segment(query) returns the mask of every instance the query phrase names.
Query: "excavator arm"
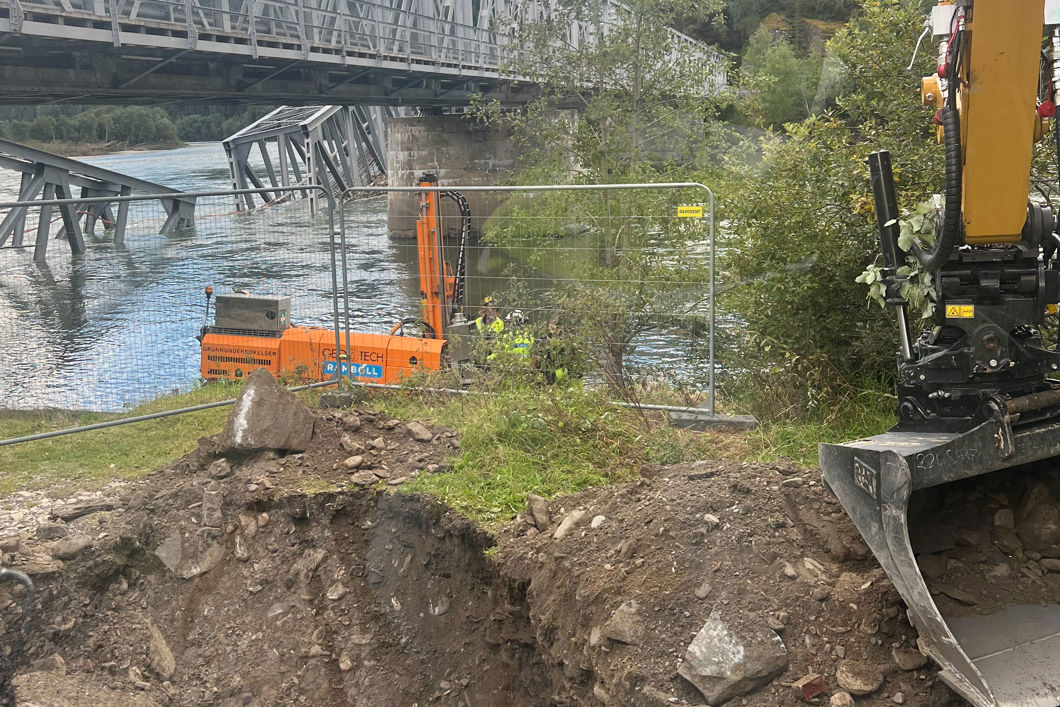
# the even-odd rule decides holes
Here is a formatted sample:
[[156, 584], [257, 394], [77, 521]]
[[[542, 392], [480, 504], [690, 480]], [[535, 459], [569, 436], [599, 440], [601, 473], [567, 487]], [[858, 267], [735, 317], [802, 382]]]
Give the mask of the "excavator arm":
[[1050, 376], [1060, 368], [1055, 342], [1046, 342], [1042, 333], [1046, 312], [1056, 308], [1060, 278], [1053, 216], [1048, 206], [1028, 199], [1033, 144], [1053, 110], [1051, 81], [1060, 71], [1060, 35], [1056, 35], [1051, 62], [1042, 56], [1043, 31], [1048, 22], [1060, 21], [1060, 2], [1053, 0], [959, 0], [934, 6], [929, 21], [938, 43], [938, 72], [922, 81], [922, 101], [933, 108], [945, 152], [946, 187], [934, 243], [911, 248], [922, 269], [933, 274], [936, 310], [933, 324], [913, 342], [899, 272], [907, 257], [898, 246], [898, 212], [889, 154], [877, 151], [869, 161], [884, 268], [886, 302], [898, 316], [898, 424], [885, 434], [842, 444], [820, 444], [822, 475], [907, 603], [910, 618], [919, 630], [921, 648], [940, 665], [942, 679], [976, 706], [1041, 707], [1060, 705], [1060, 604], [1011, 602], [978, 611], [943, 611], [920, 566], [910, 531], [909, 502], [925, 490], [1049, 459], [1060, 454], [1060, 384]]

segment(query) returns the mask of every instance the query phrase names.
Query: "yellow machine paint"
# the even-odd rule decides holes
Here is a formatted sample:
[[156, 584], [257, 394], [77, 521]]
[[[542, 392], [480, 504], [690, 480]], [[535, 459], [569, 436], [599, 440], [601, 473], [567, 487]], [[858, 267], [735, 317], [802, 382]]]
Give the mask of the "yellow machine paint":
[[[1034, 135], [1038, 119], [1035, 111], [1045, 0], [976, 0], [969, 25], [971, 60], [958, 95], [963, 137], [963, 208], [966, 244], [1019, 243], [1027, 214], [1026, 208]], [[989, 32], [976, 32], [976, 26], [989, 28]]]

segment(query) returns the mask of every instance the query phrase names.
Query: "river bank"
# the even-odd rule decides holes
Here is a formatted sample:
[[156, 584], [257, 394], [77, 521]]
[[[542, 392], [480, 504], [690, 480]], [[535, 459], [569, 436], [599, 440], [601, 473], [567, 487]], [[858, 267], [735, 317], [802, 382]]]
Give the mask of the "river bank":
[[87, 157], [177, 149], [182, 147], [186, 147], [188, 143], [180, 142], [151, 143], [131, 145], [123, 142], [81, 142], [51, 141], [45, 142], [33, 140], [26, 140], [23, 144], [34, 149], [45, 151], [56, 155], [78, 159]]

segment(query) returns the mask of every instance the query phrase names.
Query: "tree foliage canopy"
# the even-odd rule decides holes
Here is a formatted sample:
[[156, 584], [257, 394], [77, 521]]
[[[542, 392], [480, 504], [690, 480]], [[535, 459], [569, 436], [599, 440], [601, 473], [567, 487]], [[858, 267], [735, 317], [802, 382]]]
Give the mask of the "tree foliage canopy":
[[761, 141], [758, 161], [729, 161], [731, 178], [723, 203], [733, 238], [732, 275], [737, 284], [726, 301], [746, 323], [745, 335], [731, 364], [748, 373], [754, 387], [776, 391], [775, 410], [804, 410], [822, 396], [854, 381], [889, 378], [894, 366], [895, 335], [890, 314], [867, 304], [865, 286], [855, 281], [866, 265], [877, 257], [878, 247], [866, 160], [869, 153], [883, 148], [892, 151], [900, 205], [910, 208], [941, 188], [942, 152], [936, 142], [931, 115], [918, 102], [919, 77], [930, 72], [932, 57], [922, 52], [912, 72], [905, 69], [923, 23], [923, 9], [917, 0], [864, 0], [861, 13], [827, 45], [844, 70], [841, 92], [829, 112], [785, 127], [783, 134], [767, 134]]

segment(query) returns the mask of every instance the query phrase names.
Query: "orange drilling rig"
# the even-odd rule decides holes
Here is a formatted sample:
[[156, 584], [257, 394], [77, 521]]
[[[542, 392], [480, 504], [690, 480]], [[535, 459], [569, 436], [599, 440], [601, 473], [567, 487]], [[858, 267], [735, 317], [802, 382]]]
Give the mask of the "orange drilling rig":
[[[456, 192], [434, 190], [438, 180], [433, 174], [424, 174], [417, 184], [426, 189], [420, 193], [420, 211], [416, 226], [422, 318], [403, 319], [388, 334], [341, 332], [336, 346], [335, 329], [290, 325], [290, 298], [235, 294], [216, 296], [214, 324], [203, 328], [199, 338], [201, 345], [201, 376], [206, 380], [241, 379], [260, 366], [279, 376], [314, 382], [334, 377], [336, 373], [363, 382], [392, 384], [400, 381], [419, 369], [439, 370], [445, 361], [461, 359], [450, 355], [457, 344], [452, 335], [470, 331], [464, 312], [466, 294], [467, 244], [471, 222], [470, 208], [464, 196]], [[460, 209], [462, 223], [456, 270], [445, 260], [439, 208], [440, 197], [452, 199]], [[213, 291], [206, 287], [207, 315]], [[418, 336], [404, 335], [413, 330]]]

